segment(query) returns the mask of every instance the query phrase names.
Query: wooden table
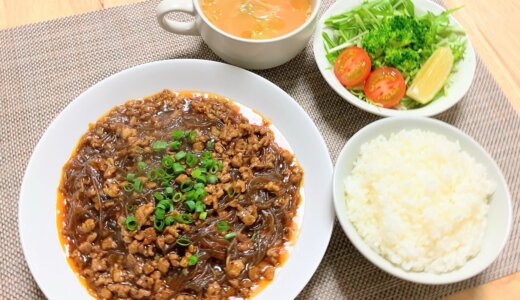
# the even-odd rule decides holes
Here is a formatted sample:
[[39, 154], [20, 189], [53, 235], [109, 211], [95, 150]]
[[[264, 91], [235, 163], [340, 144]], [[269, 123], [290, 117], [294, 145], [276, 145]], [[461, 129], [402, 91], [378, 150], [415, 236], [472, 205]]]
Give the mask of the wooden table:
[[[464, 5], [464, 8], [455, 13], [455, 17], [460, 21], [467, 31], [476, 50], [487, 66], [507, 96], [513, 106], [520, 115], [520, 66], [520, 4], [519, 0], [502, 0], [498, 1], [444, 0], [445, 4], [451, 8]], [[0, 29], [98, 10], [119, 5], [139, 2], [144, 0], [0, 0]], [[446, 298], [447, 300], [514, 299], [520, 299], [520, 272], [501, 279], [459, 293]]]

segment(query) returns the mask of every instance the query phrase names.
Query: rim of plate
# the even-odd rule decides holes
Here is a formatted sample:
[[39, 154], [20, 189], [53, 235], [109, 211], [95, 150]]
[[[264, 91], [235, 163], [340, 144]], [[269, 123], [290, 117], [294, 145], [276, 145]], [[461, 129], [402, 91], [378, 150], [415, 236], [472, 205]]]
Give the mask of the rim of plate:
[[[340, 11], [350, 10], [360, 4], [365, 0], [339, 0], [330, 6], [323, 14], [318, 21], [315, 34], [314, 33], [313, 49], [314, 57], [321, 74], [331, 88], [340, 96], [356, 107], [376, 115], [385, 117], [396, 116], [422, 116], [427, 117], [439, 114], [449, 109], [454, 106], [465, 96], [473, 81], [476, 68], [476, 55], [469, 36], [466, 33], [467, 45], [466, 53], [463, 60], [458, 63], [458, 71], [450, 76], [451, 83], [448, 89], [448, 94], [439, 98], [420, 108], [408, 110], [400, 110], [378, 107], [368, 103], [360, 99], [351, 93], [343, 86], [339, 82], [331, 70], [331, 66], [325, 56], [323, 45], [322, 33], [325, 27], [323, 22], [330, 16], [336, 14]], [[446, 8], [430, 0], [413, 0], [416, 12], [431, 11], [438, 13], [442, 11], [446, 11]], [[464, 29], [451, 13], [449, 17], [451, 23], [463, 29]]]
[[[287, 297], [295, 298], [311, 278], [322, 260], [331, 237], [335, 217], [332, 199], [332, 182], [333, 166], [325, 141], [311, 118], [292, 97], [272, 82], [252, 72], [219, 62], [193, 59], [175, 59], [152, 62], [140, 65], [121, 71], [102, 80], [87, 89], [65, 107], [51, 123], [36, 145], [26, 168], [19, 197], [18, 218], [19, 235], [25, 259], [36, 282], [49, 299], [69, 299], [72, 295], [75, 299], [92, 298], [69, 266], [59, 241], [56, 220], [57, 190], [63, 165], [67, 162], [80, 137], [86, 132], [88, 123], [96, 121], [108, 110], [131, 99], [141, 98], [159, 92], [164, 89], [205, 91], [221, 95], [252, 109], [268, 118], [288, 141], [304, 171], [305, 200], [302, 204], [304, 210], [302, 223], [292, 251], [288, 258], [278, 270], [274, 280], [256, 295], [254, 299], [267, 299], [282, 292]], [[143, 75], [173, 74], [185, 67], [193, 73], [183, 73], [177, 77], [157, 76], [158, 83], [148, 84], [151, 79]], [[254, 100], [264, 94], [273, 94], [273, 99]], [[50, 156], [47, 168], [41, 159], [45, 153]], [[314, 147], [303, 147], [312, 139]], [[70, 119], [74, 125], [64, 127]], [[258, 96], [249, 96], [257, 90]], [[291, 117], [287, 117], [287, 111], [292, 111]], [[149, 85], [162, 85], [159, 89]], [[192, 82], [191, 76], [200, 81]], [[48, 276], [51, 269], [54, 276]], [[56, 275], [62, 276], [58, 282]], [[110, 96], [115, 93], [122, 96]], [[328, 199], [325, 203], [319, 199]], [[258, 103], [253, 106], [249, 102]]]
[[[512, 204], [510, 191], [502, 171], [491, 155], [476, 141], [468, 134], [448, 123], [432, 118], [412, 116], [401, 116], [380, 119], [367, 125], [354, 134], [345, 144], [339, 154], [334, 169], [333, 190], [334, 206], [340, 224], [345, 234], [359, 252], [370, 262], [387, 273], [407, 281], [430, 285], [455, 283], [472, 277], [480, 273], [496, 260], [504, 248], [511, 234], [512, 218]], [[479, 161], [487, 170], [488, 177], [497, 179], [496, 188], [493, 198], [498, 193], [503, 193], [503, 199], [495, 201], [495, 212], [501, 209], [496, 205], [503, 205], [506, 213], [502, 220], [505, 226], [500, 233], [501, 239], [494, 249], [484, 249], [487, 242], [486, 236], [493, 233], [489, 230], [493, 225], [488, 223], [486, 228], [487, 234], [483, 239], [480, 251], [476, 256], [471, 258], [461, 267], [450, 272], [439, 274], [420, 272], [411, 272], [405, 271], [391, 263], [367, 245], [350, 221], [345, 211], [343, 191], [343, 176], [340, 183], [340, 168], [345, 167], [345, 155], [351, 148], [354, 153], [359, 154], [359, 147], [374, 138], [372, 131], [381, 128], [388, 128], [394, 124], [397, 129], [387, 129], [388, 132], [394, 133], [403, 129], [424, 129], [442, 134], [452, 141], [456, 141], [461, 144], [461, 149], [478, 160], [477, 156], [483, 157], [486, 162]], [[491, 205], [487, 217], [488, 222], [492, 216]], [[348, 168], [345, 174], [349, 175], [352, 169]], [[384, 132], [376, 135], [382, 134], [386, 136], [390, 133]], [[484, 250], [489, 255], [483, 256]], [[415, 127], [409, 128], [413, 122]], [[478, 263], [477, 258], [484, 262]], [[502, 203], [496, 204], [497, 201]], [[467, 268], [471, 264], [471, 268]]]

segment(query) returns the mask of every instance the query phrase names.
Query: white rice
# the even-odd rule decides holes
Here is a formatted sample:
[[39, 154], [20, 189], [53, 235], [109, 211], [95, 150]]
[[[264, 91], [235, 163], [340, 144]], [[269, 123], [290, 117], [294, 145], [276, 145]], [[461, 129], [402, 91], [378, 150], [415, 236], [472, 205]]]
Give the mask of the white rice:
[[489, 180], [485, 168], [460, 148], [459, 144], [448, 140], [445, 136], [431, 132], [414, 129], [401, 131], [387, 138], [380, 136], [362, 145], [360, 153], [352, 172], [345, 180], [345, 196], [349, 218], [360, 235], [371, 248], [394, 264], [408, 271], [422, 271], [434, 273], [445, 273], [461, 267], [479, 252], [486, 226], [486, 219], [489, 208], [489, 198], [495, 189], [495, 184]]

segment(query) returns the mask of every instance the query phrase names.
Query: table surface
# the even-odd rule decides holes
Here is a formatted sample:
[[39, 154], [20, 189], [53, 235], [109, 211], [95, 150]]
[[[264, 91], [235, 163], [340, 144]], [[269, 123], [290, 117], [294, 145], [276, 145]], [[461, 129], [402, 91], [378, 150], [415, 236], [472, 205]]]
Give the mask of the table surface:
[[[511, 104], [520, 116], [520, 69], [514, 67], [520, 66], [520, 57], [517, 53], [520, 49], [520, 1], [514, 0], [488, 1], [454, 0], [442, 0], [449, 8], [464, 6], [461, 10], [455, 12], [455, 16], [468, 32], [474, 47], [506, 95]], [[0, 30], [21, 25], [89, 12], [120, 5], [139, 2], [144, 0], [4, 0], [0, 0]], [[463, 291], [457, 294], [447, 297], [446, 300], [515, 299], [520, 299], [520, 272], [483, 285]]]

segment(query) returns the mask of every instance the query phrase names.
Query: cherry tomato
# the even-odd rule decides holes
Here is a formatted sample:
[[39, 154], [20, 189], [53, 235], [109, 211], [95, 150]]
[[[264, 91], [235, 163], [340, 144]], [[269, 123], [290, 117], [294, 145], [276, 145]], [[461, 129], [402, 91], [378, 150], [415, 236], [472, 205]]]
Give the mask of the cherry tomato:
[[337, 58], [334, 64], [334, 72], [341, 84], [349, 88], [357, 85], [361, 83], [369, 76], [371, 68], [371, 61], [367, 52], [361, 48], [356, 46], [352, 46], [342, 51]]
[[380, 104], [384, 107], [387, 108], [396, 106], [403, 97], [406, 89], [406, 85], [402, 75], [397, 69], [389, 67], [380, 67], [371, 73], [366, 81], [364, 88], [365, 95], [372, 101]]

